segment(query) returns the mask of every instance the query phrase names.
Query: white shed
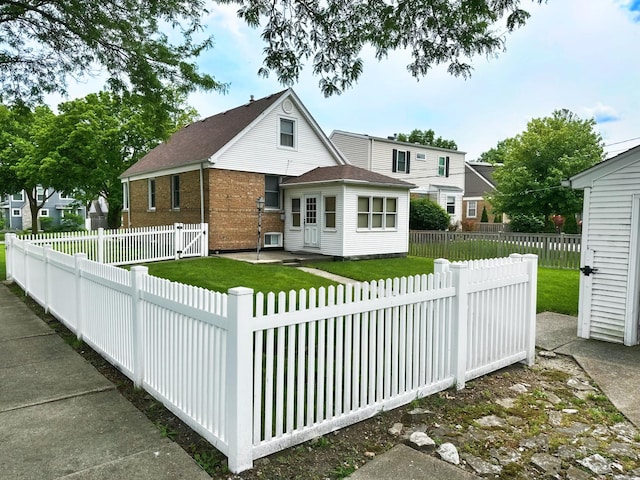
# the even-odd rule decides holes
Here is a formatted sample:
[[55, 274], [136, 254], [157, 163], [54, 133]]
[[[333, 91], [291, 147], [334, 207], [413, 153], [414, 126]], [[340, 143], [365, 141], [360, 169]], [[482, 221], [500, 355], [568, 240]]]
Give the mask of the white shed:
[[640, 272], [640, 145], [592, 167], [572, 177], [569, 181], [571, 188], [584, 190], [580, 291], [578, 336], [631, 345], [638, 344]]
[[284, 249], [290, 251], [316, 253], [339, 258], [366, 258], [407, 255], [408, 249], [409, 223], [409, 191], [415, 185], [351, 165], [340, 165], [314, 169], [298, 177], [288, 179], [282, 183], [285, 202]]

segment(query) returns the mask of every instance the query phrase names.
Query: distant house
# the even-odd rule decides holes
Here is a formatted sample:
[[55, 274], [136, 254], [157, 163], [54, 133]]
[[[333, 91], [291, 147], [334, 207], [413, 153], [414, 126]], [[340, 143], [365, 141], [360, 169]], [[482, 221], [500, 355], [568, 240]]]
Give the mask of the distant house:
[[463, 224], [468, 229], [478, 230], [481, 219], [483, 208], [487, 211], [489, 223], [493, 223], [494, 217], [491, 204], [484, 198], [496, 190], [496, 186], [493, 176], [496, 166], [485, 162], [465, 162], [465, 184], [462, 213]]
[[384, 175], [414, 184], [415, 186], [411, 191], [411, 197], [426, 197], [438, 202], [451, 216], [451, 224], [458, 224], [462, 219], [462, 201], [465, 185], [465, 152], [397, 141], [394, 137], [384, 138], [335, 130], [329, 137], [351, 164]]
[[408, 250], [409, 212], [409, 190], [415, 186], [407, 182], [379, 174], [351, 165], [341, 165], [330, 167], [319, 167], [299, 176], [285, 180], [282, 185], [285, 201], [285, 229], [284, 244], [285, 250], [321, 253], [330, 256], [344, 258], [406, 255]]
[[[22, 230], [31, 229], [33, 221], [26, 192], [22, 191], [15, 194], [9, 195], [5, 195], [1, 204], [5, 221], [5, 228], [12, 230]], [[78, 214], [86, 219], [86, 209], [82, 206], [78, 206], [76, 200], [59, 192], [53, 192], [39, 212], [40, 218], [50, 218], [53, 226], [59, 226], [66, 212]], [[50, 195], [48, 191], [40, 187], [36, 189], [37, 200], [40, 202]]]
[[640, 315], [640, 146], [637, 146], [571, 177], [568, 183], [572, 188], [584, 190], [584, 201], [582, 221], [581, 267], [578, 336], [582, 337], [632, 345], [640, 343], [639, 331]]

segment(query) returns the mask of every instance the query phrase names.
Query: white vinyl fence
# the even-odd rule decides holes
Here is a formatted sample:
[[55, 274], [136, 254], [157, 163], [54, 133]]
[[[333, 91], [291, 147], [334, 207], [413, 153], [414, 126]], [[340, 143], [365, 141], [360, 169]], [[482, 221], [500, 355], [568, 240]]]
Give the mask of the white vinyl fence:
[[253, 460], [376, 415], [379, 411], [410, 403], [413, 399], [452, 387], [462, 388], [468, 380], [519, 361], [532, 364], [534, 358], [537, 257], [532, 255], [459, 263], [437, 260], [434, 274], [264, 295], [242, 286], [220, 294], [148, 276], [146, 267], [132, 267], [131, 272], [88, 260], [84, 254], [69, 255], [7, 235], [8, 278], [18, 283], [26, 292], [139, 385], [143, 387], [229, 458], [229, 469], [235, 473], [252, 467]]
[[49, 245], [55, 250], [72, 255], [78, 253], [86, 253], [89, 259], [102, 263], [113, 265], [119, 265], [176, 259], [189, 257], [208, 256], [208, 224], [185, 224], [178, 223], [171, 225], [123, 229], [105, 230], [101, 228], [96, 231], [45, 233], [19, 236], [33, 245]]

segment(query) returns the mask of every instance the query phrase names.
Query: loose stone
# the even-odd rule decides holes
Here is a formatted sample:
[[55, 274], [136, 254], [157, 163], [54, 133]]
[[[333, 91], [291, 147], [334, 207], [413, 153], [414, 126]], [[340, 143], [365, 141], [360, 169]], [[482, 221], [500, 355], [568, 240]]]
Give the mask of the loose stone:
[[489, 415], [484, 417], [483, 417], [476, 420], [476, 423], [483, 428], [504, 428], [508, 425], [505, 420], [495, 415]]
[[433, 412], [426, 409], [420, 408], [414, 408], [402, 416], [402, 422], [410, 424], [425, 423], [433, 416]]
[[558, 458], [553, 456], [546, 453], [535, 453], [531, 458], [531, 463], [547, 475], [556, 475], [560, 471], [561, 467], [561, 460]]
[[526, 386], [520, 383], [516, 384], [515, 384], [509, 388], [511, 390], [517, 393], [522, 394], [527, 392], [528, 390]]
[[388, 430], [388, 433], [394, 436], [398, 436], [402, 433], [403, 427], [404, 427], [402, 423], [394, 423], [392, 427]]
[[603, 475], [612, 473], [611, 467], [608, 461], [603, 457], [599, 454], [595, 454], [577, 461], [578, 463], [588, 469], [594, 473], [598, 475]]
[[447, 462], [455, 465], [459, 465], [460, 461], [459, 454], [457, 448], [451, 443], [444, 443], [436, 450], [441, 459]]
[[415, 432], [410, 436], [409, 441], [413, 447], [423, 451], [429, 451], [434, 449], [436, 444], [434, 440], [425, 433], [421, 432]]
[[510, 409], [515, 407], [516, 399], [512, 398], [502, 398], [504, 399], [500, 399], [496, 400], [496, 403], [506, 409]]
[[474, 470], [477, 475], [482, 476], [493, 476], [498, 475], [502, 472], [502, 467], [492, 464], [470, 454], [467, 454], [462, 456], [469, 466]]

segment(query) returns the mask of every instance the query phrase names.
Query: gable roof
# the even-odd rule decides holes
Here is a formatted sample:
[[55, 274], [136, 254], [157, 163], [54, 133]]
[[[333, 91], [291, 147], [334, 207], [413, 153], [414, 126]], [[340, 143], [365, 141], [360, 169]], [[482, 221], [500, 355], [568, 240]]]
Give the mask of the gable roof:
[[496, 166], [486, 163], [477, 162], [471, 163], [467, 162], [465, 165], [465, 197], [481, 197], [487, 193], [487, 192], [495, 190], [496, 185], [492, 175], [496, 167]]
[[563, 184], [575, 189], [582, 189], [590, 186], [598, 179], [610, 174], [636, 162], [640, 161], [640, 144], [623, 152], [618, 155], [603, 161], [573, 176]]
[[286, 97], [290, 98], [298, 107], [305, 118], [319, 134], [326, 145], [340, 162], [345, 162], [343, 157], [331, 143], [291, 89], [287, 89], [257, 100], [252, 100], [243, 105], [192, 123], [174, 133], [168, 140], [153, 149], [123, 173], [120, 178], [202, 163], [208, 161], [225, 147], [231, 143], [263, 115]]
[[410, 189], [416, 187], [413, 184], [365, 169], [348, 164], [326, 167], [318, 167], [297, 177], [290, 178], [282, 182], [282, 186], [303, 185], [308, 184], [331, 183], [372, 184], [379, 186], [385, 186]]

